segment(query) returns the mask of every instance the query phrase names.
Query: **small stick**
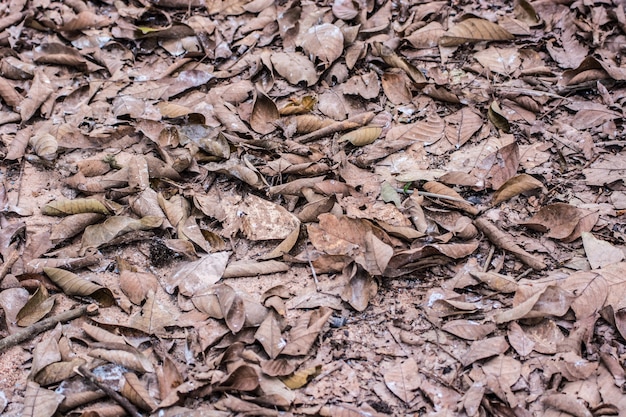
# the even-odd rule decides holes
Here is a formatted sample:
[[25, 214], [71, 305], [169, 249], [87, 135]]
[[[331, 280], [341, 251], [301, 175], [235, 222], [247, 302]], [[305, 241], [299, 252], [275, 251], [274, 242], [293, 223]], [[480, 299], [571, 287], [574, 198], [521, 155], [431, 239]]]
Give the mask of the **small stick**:
[[307, 143], [321, 138], [337, 132], [357, 128], [365, 125], [371, 121], [375, 116], [373, 112], [366, 112], [352, 117], [346, 120], [335, 122], [318, 130], [299, 137], [293, 140], [299, 143]]
[[320, 292], [319, 283], [314, 266], [313, 265], [309, 254], [308, 249], [305, 245], [305, 251], [307, 256], [307, 260], [311, 270], [317, 292]]
[[59, 323], [73, 320], [86, 314], [91, 315], [97, 314], [99, 308], [94, 304], [89, 304], [70, 310], [48, 318], [34, 324], [18, 332], [4, 338], [0, 340], [0, 354], [12, 347], [26, 340], [28, 340], [45, 331], [52, 329]]
[[109, 397], [115, 401], [132, 417], [142, 417], [142, 415], [132, 403], [117, 392], [111, 388], [104, 384], [88, 369], [82, 364], [78, 369], [79, 373], [86, 378], [92, 383], [97, 386], [100, 390], [104, 391]]
[[406, 190], [402, 189], [396, 189], [397, 192], [401, 193], [410, 194], [414, 194], [415, 192], [419, 195], [432, 198], [443, 199], [447, 200], [460, 202], [464, 203], [469, 204], [466, 200], [450, 196], [439, 194], [423, 191]]
[[483, 272], [487, 272], [488, 269], [492, 259], [495, 252], [495, 246], [491, 245], [487, 258], [484, 265], [483, 266]]

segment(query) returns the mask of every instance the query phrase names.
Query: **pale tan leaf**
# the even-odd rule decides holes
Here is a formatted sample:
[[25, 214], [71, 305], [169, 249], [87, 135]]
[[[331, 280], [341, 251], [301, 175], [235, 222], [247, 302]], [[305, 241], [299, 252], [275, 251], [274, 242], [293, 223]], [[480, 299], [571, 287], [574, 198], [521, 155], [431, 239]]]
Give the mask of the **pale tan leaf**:
[[57, 155], [58, 145], [57, 141], [55, 137], [49, 133], [39, 132], [31, 137], [29, 143], [32, 147], [35, 154], [43, 159], [50, 161], [55, 159]]
[[444, 132], [444, 120], [440, 118], [437, 114], [433, 113], [428, 115], [426, 119], [410, 124], [396, 126], [392, 128], [387, 132], [386, 141], [401, 139], [399, 138], [415, 141], [419, 141], [424, 142], [425, 145], [431, 145], [438, 141], [442, 136]]
[[439, 45], [446, 47], [455, 46], [468, 42], [512, 40], [514, 36], [495, 23], [483, 19], [473, 18], [469, 18], [458, 23], [448, 30], [439, 40]]
[[107, 288], [82, 278], [77, 275], [63, 269], [57, 268], [51, 268], [45, 267], [44, 271], [49, 278], [64, 291], [65, 294], [86, 297], [91, 297], [104, 307], [108, 307], [115, 304], [115, 300], [111, 291]]
[[423, 185], [424, 190], [432, 194], [432, 198], [437, 198], [438, 195], [445, 197], [439, 200], [440, 203], [458, 208], [470, 214], [474, 215], [478, 214], [478, 209], [468, 202], [465, 201], [462, 196], [451, 188], [438, 182], [430, 181]]
[[104, 215], [99, 213], [79, 213], [77, 214], [69, 215], [65, 217], [58, 223], [51, 228], [51, 233], [50, 238], [53, 243], [58, 243], [73, 237], [84, 231], [86, 227], [104, 220]]
[[224, 271], [223, 278], [233, 278], [253, 276], [283, 272], [289, 271], [289, 265], [285, 263], [273, 260], [261, 261], [242, 260], [229, 263]]
[[168, 220], [173, 227], [176, 227], [190, 215], [190, 204], [188, 200], [179, 194], [173, 196], [168, 200], [164, 197], [162, 193], [157, 193], [157, 200], [161, 208], [166, 215]]
[[313, 63], [300, 53], [294, 52], [289, 53], [283, 52], [273, 53], [271, 57], [271, 61], [276, 71], [290, 83], [295, 85], [303, 81], [307, 86], [311, 86], [317, 83], [318, 77]]
[[507, 334], [508, 340], [511, 346], [520, 356], [525, 357], [529, 355], [533, 350], [535, 343], [531, 338], [527, 336], [525, 332], [517, 322], [511, 322], [509, 325], [509, 329]]
[[86, 227], [82, 239], [81, 246], [83, 250], [90, 248], [97, 248], [108, 243], [112, 240], [120, 236], [133, 231], [147, 230], [159, 227], [162, 223], [163, 219], [159, 217], [147, 216], [139, 219], [123, 216], [115, 216], [107, 219], [103, 223]]
[[604, 306], [608, 296], [610, 288], [606, 279], [600, 274], [601, 270], [597, 272], [585, 271], [579, 271], [569, 276], [561, 285], [561, 287], [577, 295], [576, 299], [572, 302], [571, 307], [575, 314], [577, 319], [580, 320], [587, 318], [600, 311]]
[[145, 333], [150, 335], [154, 334], [160, 336], [167, 334], [166, 327], [174, 326], [178, 324], [178, 312], [169, 306], [167, 306], [157, 299], [153, 291], [149, 291], [146, 297], [146, 301], [141, 310], [130, 317], [128, 325]]
[[87, 362], [82, 358], [75, 358], [68, 361], [61, 361], [49, 364], [35, 374], [33, 378], [35, 382], [36, 382], [43, 386], [55, 384], [70, 378], [76, 374], [76, 369]]
[[24, 406], [22, 416], [29, 417], [52, 417], [55, 413], [59, 405], [64, 400], [65, 396], [56, 392], [42, 388], [35, 382], [29, 381], [26, 386], [26, 390], [24, 394]]
[[117, 335], [106, 330], [100, 327], [84, 322], [81, 327], [86, 334], [98, 342], [105, 343], [125, 343], [124, 337]]
[[281, 352], [281, 354], [292, 356], [299, 356], [307, 354], [317, 339], [321, 330], [333, 312], [327, 307], [322, 307], [307, 314], [302, 314], [297, 320], [296, 324], [289, 333], [288, 338], [288, 342]]
[[393, 104], [400, 105], [409, 103], [412, 99], [412, 94], [409, 85], [410, 81], [404, 73], [400, 72], [393, 72], [387, 71], [382, 75], [381, 80], [383, 91], [385, 95]]
[[330, 23], [323, 23], [323, 24], [310, 27], [302, 36], [300, 44], [304, 50], [308, 55], [317, 57], [328, 66], [338, 58], [340, 57], [343, 51], [344, 43], [343, 33], [338, 27]]
[[498, 292], [503, 293], [512, 293], [516, 291], [518, 287], [518, 283], [512, 278], [507, 276], [496, 273], [492, 271], [488, 272], [483, 272], [473, 271], [469, 273], [472, 274], [471, 275], [487, 285], [490, 288]]
[[353, 275], [343, 289], [341, 296], [343, 300], [350, 304], [354, 309], [360, 312], [364, 311], [369, 304], [370, 299], [376, 295], [378, 288], [376, 282], [370, 274], [360, 268], [355, 268]]
[[504, 386], [509, 387], [513, 385], [521, 377], [522, 364], [514, 358], [505, 355], [501, 355], [484, 364], [482, 368], [485, 374], [493, 376], [498, 380], [498, 382]]
[[458, 337], [468, 340], [479, 340], [491, 333], [496, 329], [495, 323], [490, 322], [482, 323], [471, 320], [460, 319], [458, 320], [452, 320], [444, 324], [441, 328], [446, 331]]
[[596, 269], [604, 267], [608, 265], [621, 262], [624, 259], [625, 255], [623, 250], [614, 246], [608, 242], [596, 238], [589, 232], [582, 232], [581, 236], [586, 255], [592, 269]]
[[183, 295], [190, 296], [204, 293], [213, 285], [221, 279], [231, 252], [224, 251], [205, 255], [197, 261], [184, 263], [170, 275], [164, 278], [162, 284], [167, 292], [172, 294], [177, 287]]
[[474, 54], [474, 58], [484, 67], [495, 73], [506, 75], [510, 75], [520, 67], [521, 63], [520, 55], [517, 48], [502, 48], [490, 47]]
[[233, 333], [237, 333], [243, 328], [246, 321], [246, 313], [244, 301], [240, 295], [231, 287], [225, 284], [221, 284], [214, 287], [213, 290], [217, 297], [223, 316], [228, 327]]
[[410, 357], [409, 359], [395, 365], [395, 366], [384, 373], [384, 377], [385, 385], [399, 398], [406, 403], [410, 403], [414, 399], [421, 384], [421, 377], [419, 372], [418, 366], [414, 358]]
[[27, 97], [19, 105], [19, 110], [22, 122], [27, 122], [48, 98], [53, 93], [52, 83], [49, 78], [43, 70], [39, 69], [35, 71], [35, 75], [31, 85], [28, 91]]
[[477, 114], [468, 107], [465, 107], [460, 110], [446, 117], [445, 136], [448, 141], [457, 148], [461, 147], [464, 144], [483, 126], [483, 120], [481, 116]]
[[124, 344], [110, 343], [98, 343], [93, 345], [93, 347], [88, 353], [89, 356], [101, 359], [113, 363], [124, 366], [127, 368], [143, 373], [150, 372], [154, 372], [154, 367], [148, 358], [135, 348]]
[[404, 38], [411, 44], [412, 47], [419, 49], [436, 47], [440, 38], [444, 35], [445, 31], [441, 23], [435, 21], [429, 23], [425, 26], [417, 30], [413, 31], [410, 35]]
[[498, 355], [503, 354], [509, 349], [509, 345], [504, 336], [496, 336], [498, 337], [489, 338], [482, 340], [477, 340], [472, 343], [468, 352], [462, 356], [462, 362], [465, 367], [479, 360]]
[[146, 272], [135, 272], [127, 270], [123, 270], [120, 274], [119, 279], [120, 290], [127, 296], [132, 303], [139, 305], [146, 299], [150, 291], [156, 293], [158, 286], [159, 286], [157, 278], [153, 274]]

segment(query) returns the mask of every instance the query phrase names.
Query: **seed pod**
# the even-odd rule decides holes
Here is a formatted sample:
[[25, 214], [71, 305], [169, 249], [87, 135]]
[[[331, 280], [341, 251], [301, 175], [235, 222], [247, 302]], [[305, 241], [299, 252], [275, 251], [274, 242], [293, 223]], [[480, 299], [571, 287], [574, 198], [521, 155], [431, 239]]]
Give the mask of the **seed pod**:
[[382, 128], [378, 126], [366, 126], [342, 135], [338, 142], [348, 141], [355, 146], [364, 146], [372, 143], [379, 137], [382, 132]]
[[55, 137], [49, 133], [37, 133], [36, 135], [31, 137], [29, 142], [32, 147], [35, 154], [43, 159], [50, 161], [54, 160], [57, 155], [58, 145], [57, 141]]

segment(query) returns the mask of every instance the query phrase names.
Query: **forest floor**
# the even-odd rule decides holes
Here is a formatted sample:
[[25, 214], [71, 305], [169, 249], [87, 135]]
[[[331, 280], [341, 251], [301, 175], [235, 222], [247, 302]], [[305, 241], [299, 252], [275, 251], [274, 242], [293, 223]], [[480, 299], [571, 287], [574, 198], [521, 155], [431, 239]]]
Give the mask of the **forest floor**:
[[337, 0], [333, 2], [246, 0], [12, 0], [0, 2], [0, 365], [0, 413], [4, 416], [417, 416], [581, 416], [626, 415], [626, 136], [623, 113], [626, 96], [626, 20], [624, 3], [617, 0], [481, 2]]

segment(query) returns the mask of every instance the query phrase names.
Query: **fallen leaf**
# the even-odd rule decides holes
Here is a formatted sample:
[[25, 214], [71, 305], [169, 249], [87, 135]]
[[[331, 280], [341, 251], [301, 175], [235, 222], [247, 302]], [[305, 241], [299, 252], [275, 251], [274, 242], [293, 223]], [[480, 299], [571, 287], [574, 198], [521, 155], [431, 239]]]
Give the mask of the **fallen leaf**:
[[395, 364], [391, 369], [387, 370], [384, 374], [385, 385], [399, 398], [406, 403], [411, 403], [416, 396], [421, 384], [421, 379], [417, 363], [412, 357], [403, 362]]
[[496, 24], [483, 19], [473, 18], [468, 18], [458, 23], [448, 30], [439, 40], [439, 45], [446, 47], [457, 46], [467, 42], [490, 41], [496, 41], [511, 40], [515, 37]]

